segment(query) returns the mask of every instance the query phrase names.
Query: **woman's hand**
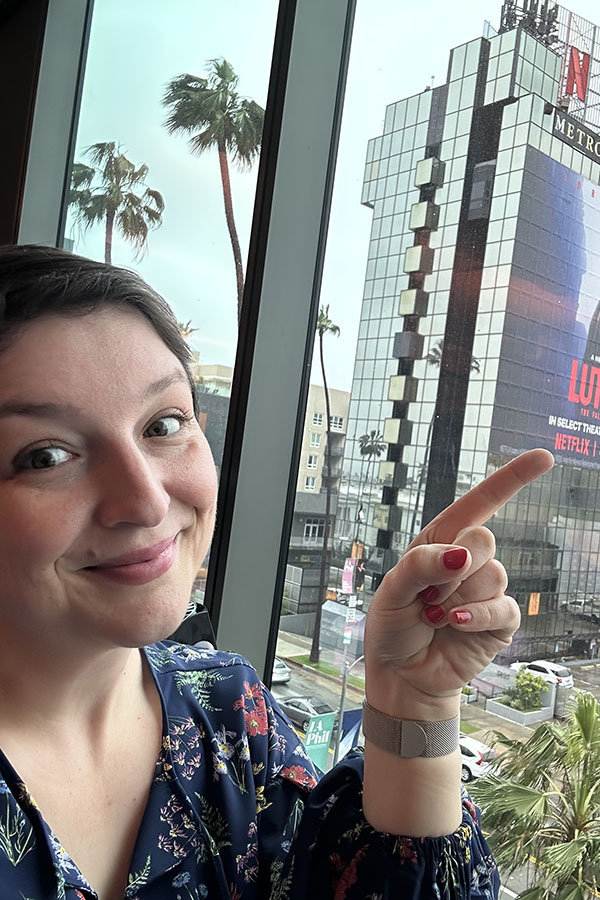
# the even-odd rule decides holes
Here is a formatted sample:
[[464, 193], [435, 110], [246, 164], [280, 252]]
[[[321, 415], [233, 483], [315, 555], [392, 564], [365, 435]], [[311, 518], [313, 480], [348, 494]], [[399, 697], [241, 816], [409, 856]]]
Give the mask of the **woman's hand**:
[[494, 558], [495, 546], [493, 534], [482, 525], [524, 486], [550, 469], [554, 462], [551, 454], [544, 450], [532, 450], [509, 462], [451, 505], [428, 524], [413, 542], [396, 566], [388, 573], [374, 596], [368, 613], [365, 637], [366, 685], [370, 704], [392, 715], [416, 718], [443, 718], [455, 715], [458, 696], [463, 685], [480, 672], [511, 639], [520, 622], [519, 608], [515, 600], [505, 594], [507, 579], [503, 566]]

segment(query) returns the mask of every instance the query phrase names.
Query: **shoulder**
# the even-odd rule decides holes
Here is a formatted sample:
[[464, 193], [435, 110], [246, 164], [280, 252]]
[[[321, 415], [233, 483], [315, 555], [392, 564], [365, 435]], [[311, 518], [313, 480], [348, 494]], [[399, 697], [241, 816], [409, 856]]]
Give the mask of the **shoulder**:
[[186, 708], [191, 715], [195, 711], [230, 730], [234, 727], [230, 717], [239, 716], [241, 711], [258, 706], [262, 709], [271, 704], [271, 699], [257, 672], [245, 658], [239, 655], [181, 644], [171, 641], [163, 641], [144, 648], [145, 655], [163, 699], [168, 715], [183, 716]]
[[234, 675], [244, 678], [252, 676], [258, 680], [258, 675], [250, 662], [240, 655], [211, 649], [199, 648], [169, 640], [165, 640], [145, 647], [144, 652], [150, 666], [157, 676], [173, 674], [177, 672], [205, 672], [226, 670], [228, 675]]

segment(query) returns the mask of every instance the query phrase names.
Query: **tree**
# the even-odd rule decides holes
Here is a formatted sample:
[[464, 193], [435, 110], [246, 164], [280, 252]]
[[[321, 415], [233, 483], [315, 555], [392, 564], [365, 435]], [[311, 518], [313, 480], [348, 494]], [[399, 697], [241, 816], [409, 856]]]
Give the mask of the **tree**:
[[[409, 542], [414, 538], [416, 527], [416, 520], [421, 495], [427, 472], [435, 415], [435, 410], [429, 425], [426, 441], [425, 454], [424, 459], [419, 471], [417, 487], [417, 492], [413, 509], [409, 538]], [[426, 362], [434, 367], [441, 368], [444, 342], [442, 337], [436, 341], [430, 348], [425, 357]], [[480, 365], [479, 360], [472, 355], [470, 367], [471, 371], [478, 373], [480, 372]]]
[[541, 692], [547, 688], [546, 682], [541, 676], [537, 676], [532, 672], [528, 672], [524, 667], [517, 672], [513, 685], [508, 687], [499, 701], [505, 705], [523, 711], [539, 709], [541, 706]]
[[[143, 164], [137, 167], [125, 155], [115, 142], [99, 142], [87, 148], [85, 154], [91, 162], [91, 166], [76, 162], [73, 167], [69, 203], [73, 207], [77, 223], [85, 230], [98, 222], [105, 221], [105, 262], [110, 264], [112, 260], [113, 237], [115, 228], [135, 249], [136, 257], [142, 255], [147, 246], [149, 227], [157, 228], [162, 222], [165, 201], [159, 192], [146, 186], [145, 180], [149, 170], [147, 165]], [[142, 188], [144, 193], [135, 193]]]
[[578, 692], [564, 722], [543, 722], [524, 743], [495, 732], [496, 739], [505, 750], [497, 760], [495, 773], [474, 782], [469, 789], [485, 810], [485, 824], [490, 845], [505, 876], [534, 859], [533, 885], [520, 894], [520, 900], [590, 900], [599, 888], [598, 856], [600, 852], [600, 705], [590, 692]]
[[243, 263], [234, 215], [229, 170], [229, 156], [240, 169], [249, 168], [259, 155], [264, 121], [264, 110], [255, 101], [240, 97], [237, 91], [239, 79], [230, 63], [222, 58], [210, 60], [208, 79], [182, 73], [168, 84], [162, 104], [171, 109], [165, 123], [170, 133], [184, 132], [191, 135], [189, 145], [192, 153], [198, 156], [213, 148], [217, 148], [227, 226], [231, 243], [236, 273], [238, 320], [241, 312], [244, 284]]
[[[383, 436], [379, 430], [372, 429], [369, 433], [362, 434], [358, 439], [360, 454], [367, 457], [367, 465], [362, 490], [359, 490], [359, 508], [358, 515], [362, 510], [362, 503], [361, 494], [368, 482], [368, 475], [372, 460], [374, 457], [378, 459], [385, 450], [387, 445], [383, 440]], [[357, 519], [360, 527], [361, 521], [358, 516]], [[362, 521], [366, 521], [364, 517]]]
[[318, 664], [320, 656], [320, 635], [322, 615], [322, 606], [326, 599], [326, 591], [329, 569], [329, 546], [328, 548], [331, 501], [331, 419], [329, 391], [327, 382], [324, 358], [324, 338], [327, 333], [337, 337], [341, 330], [329, 317], [329, 305], [320, 307], [317, 323], [317, 329], [319, 344], [320, 363], [325, 395], [326, 417], [325, 467], [327, 467], [325, 516], [322, 553], [320, 569], [316, 616], [310, 655], [310, 661]]
[[177, 325], [178, 329], [183, 339], [186, 340], [194, 333], [198, 331], [197, 328], [192, 326], [192, 321], [188, 320], [186, 323], [179, 321], [178, 320]]

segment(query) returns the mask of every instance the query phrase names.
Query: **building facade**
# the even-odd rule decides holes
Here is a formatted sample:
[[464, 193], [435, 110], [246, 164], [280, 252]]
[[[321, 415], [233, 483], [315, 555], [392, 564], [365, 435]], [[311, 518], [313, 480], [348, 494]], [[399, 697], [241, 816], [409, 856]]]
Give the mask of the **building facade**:
[[[332, 556], [342, 465], [348, 418], [349, 392], [329, 387], [330, 425], [328, 434], [325, 395], [323, 386], [310, 384], [298, 474], [283, 598], [283, 611], [287, 614], [307, 615], [306, 622], [300, 623], [299, 630], [311, 633], [316, 609], [321, 595], [320, 584], [326, 523], [327, 487], [330, 491], [328, 542], [328, 559]], [[327, 443], [328, 439], [331, 464], [327, 466]], [[324, 568], [327, 587], [329, 565]]]
[[[512, 654], [551, 655], [594, 636], [599, 627], [587, 613], [600, 593], [599, 471], [600, 467], [600, 58], [595, 26], [559, 7], [505, 2], [500, 27], [450, 51], [447, 83], [387, 106], [383, 133], [368, 143], [362, 202], [374, 210], [351, 397], [338, 532], [351, 531], [360, 509], [366, 460], [360, 451], [359, 436], [374, 427], [382, 431], [388, 451], [377, 467], [378, 502], [368, 503], [364, 535], [373, 588], [420, 528], [452, 500], [520, 451], [540, 445], [554, 452], [557, 464], [551, 474], [521, 492], [490, 524], [524, 618]], [[572, 612], [574, 595], [584, 599], [584, 615]]]

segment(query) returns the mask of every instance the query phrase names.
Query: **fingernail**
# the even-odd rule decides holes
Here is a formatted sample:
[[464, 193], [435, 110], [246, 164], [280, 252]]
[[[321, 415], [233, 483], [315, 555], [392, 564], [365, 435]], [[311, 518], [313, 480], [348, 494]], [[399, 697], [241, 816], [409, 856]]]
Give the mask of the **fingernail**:
[[418, 596], [426, 603], [434, 603], [438, 599], [440, 592], [438, 588], [434, 584], [426, 588], [420, 592]]
[[435, 606], [430, 606], [425, 608], [425, 614], [431, 623], [438, 623], [444, 616], [444, 611], [442, 607], [437, 605]]
[[451, 614], [452, 614], [457, 624], [461, 625], [465, 624], [471, 620], [472, 616], [470, 612], [463, 610], [453, 610]]
[[443, 561], [446, 568], [453, 570], [457, 570], [463, 567], [467, 559], [467, 550], [464, 548], [457, 548], [455, 549], [445, 551], [443, 555]]

